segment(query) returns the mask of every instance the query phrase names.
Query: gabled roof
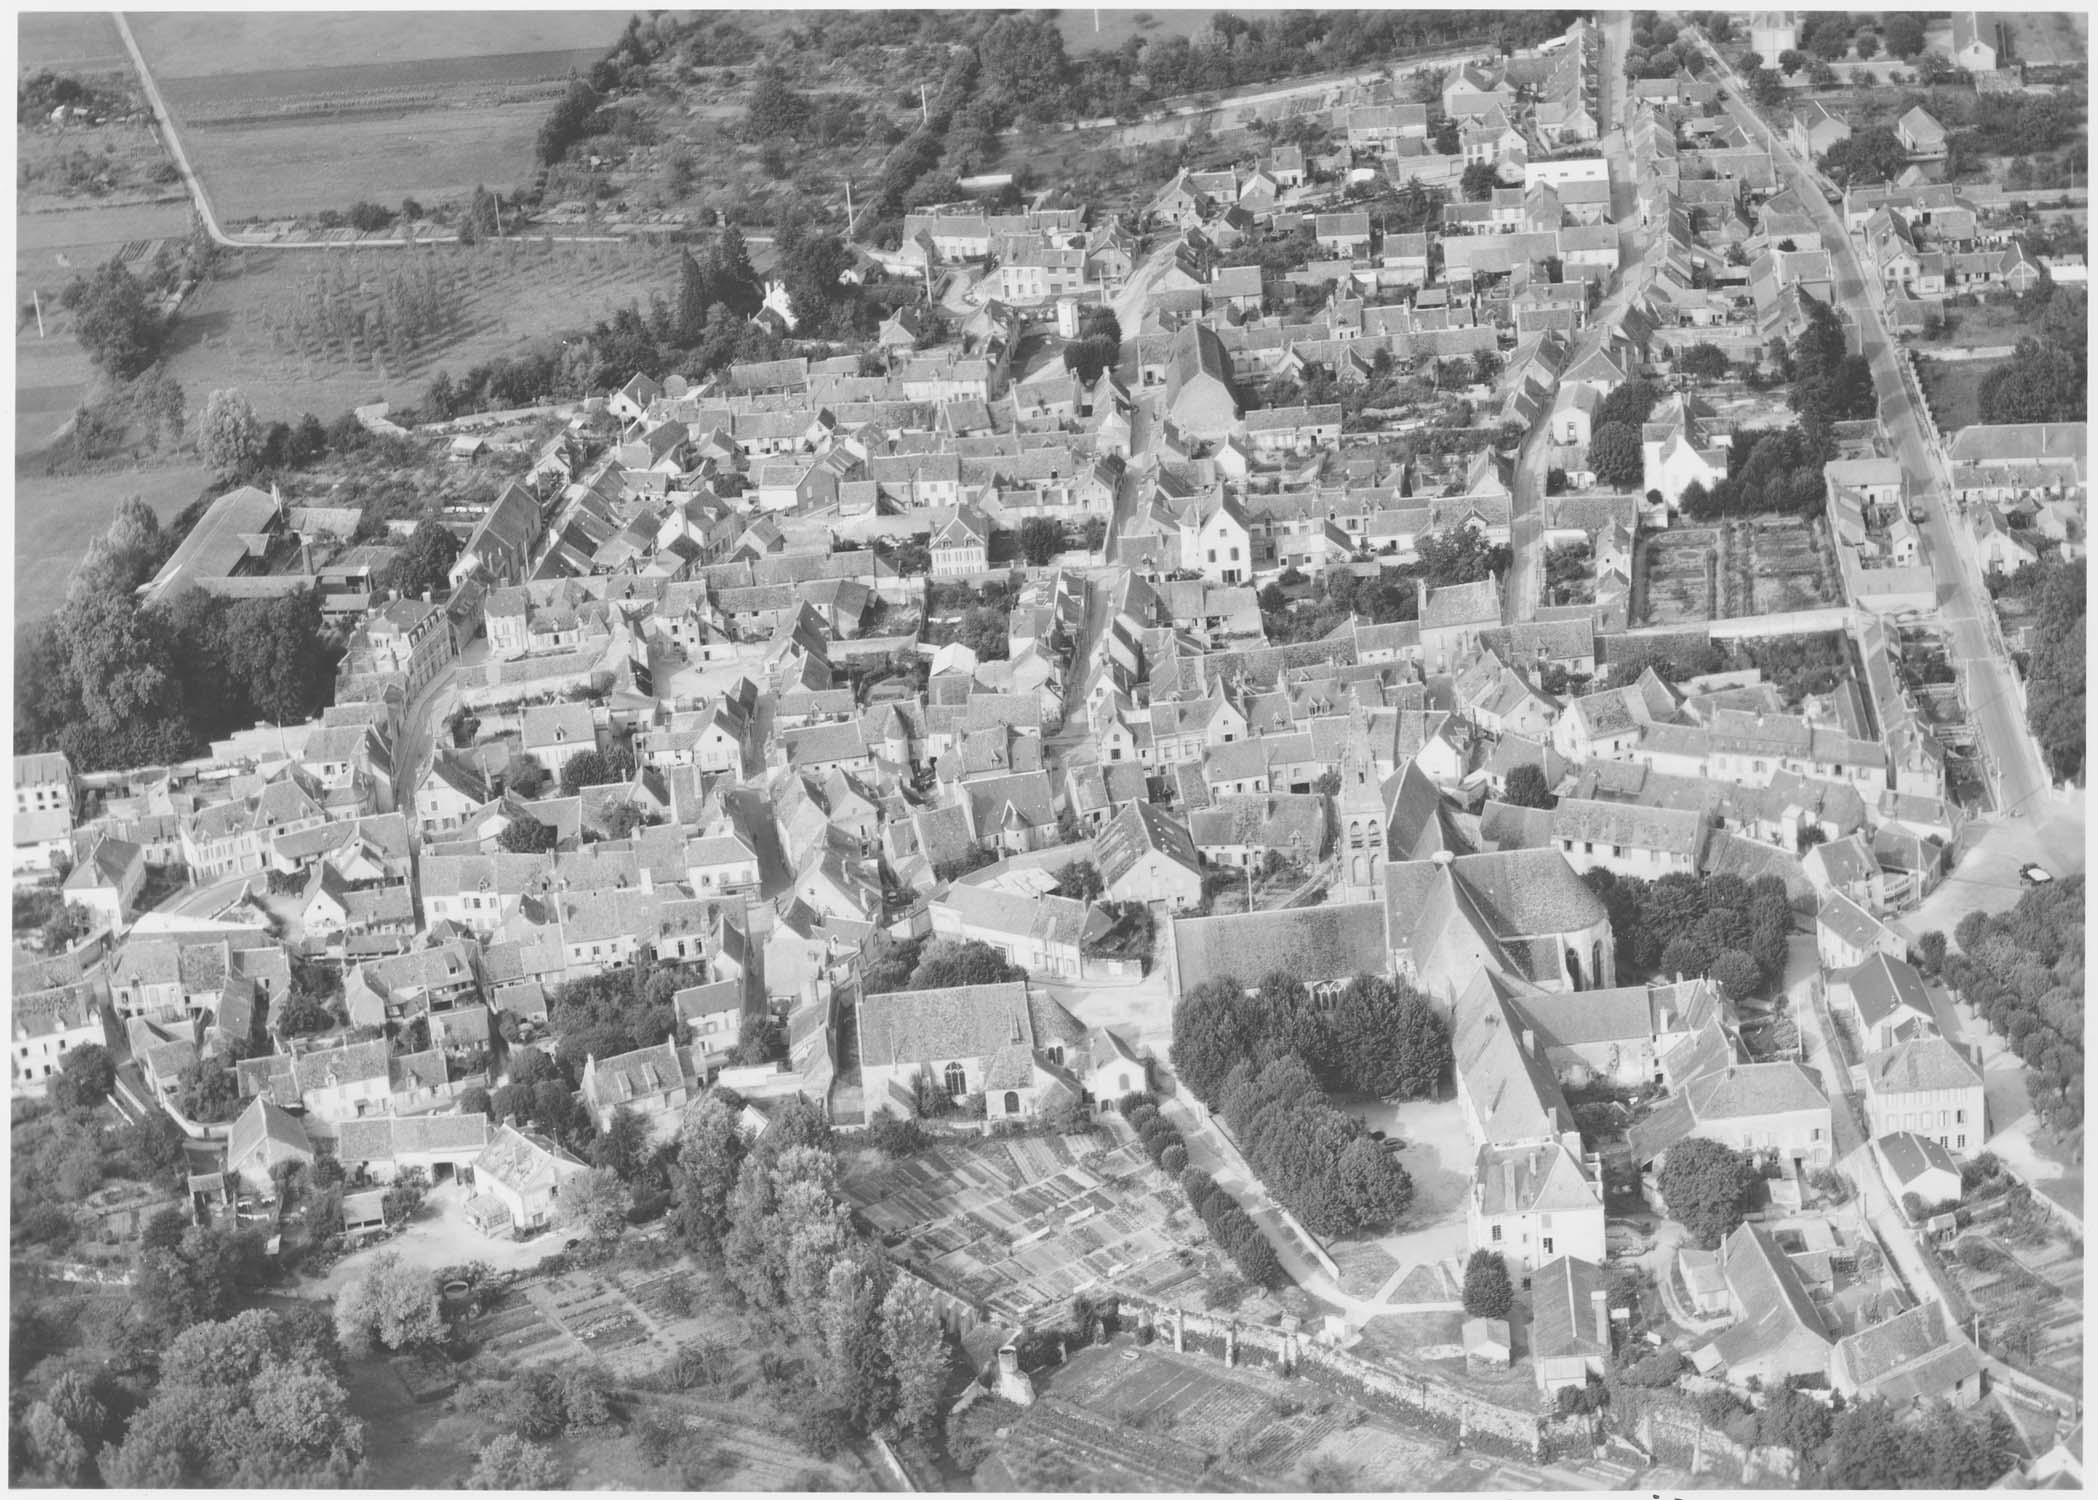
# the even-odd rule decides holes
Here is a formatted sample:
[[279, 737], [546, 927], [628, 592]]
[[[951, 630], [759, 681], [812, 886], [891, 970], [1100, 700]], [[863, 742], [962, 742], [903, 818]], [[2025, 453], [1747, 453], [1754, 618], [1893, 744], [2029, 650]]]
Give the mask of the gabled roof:
[[557, 1187], [560, 1183], [589, 1170], [587, 1165], [544, 1136], [503, 1124], [473, 1164], [477, 1174], [488, 1176], [522, 1195]]
[[1605, 1289], [1601, 1269], [1590, 1262], [1562, 1255], [1534, 1271], [1531, 1286], [1532, 1308], [1531, 1346], [1533, 1359], [1568, 1358], [1608, 1358], [1609, 1348], [1597, 1335], [1593, 1305], [1595, 1292]]
[[1977, 1088], [1982, 1086], [1982, 1074], [1961, 1050], [1941, 1036], [1933, 1035], [1911, 1040], [1866, 1056], [1864, 1060], [1865, 1086], [1868, 1095]]
[[858, 1011], [862, 1063], [871, 1067], [904, 1067], [963, 1059], [989, 1057], [1008, 1047], [1034, 1048], [1035, 1042], [1027, 982], [1017, 982], [886, 993], [862, 997]]
[[1735, 1306], [1742, 1310], [1741, 1320], [1718, 1337], [1713, 1346], [1724, 1363], [1730, 1366], [1774, 1352], [1789, 1340], [1802, 1335], [1827, 1345], [1828, 1336], [1795, 1268], [1760, 1225], [1743, 1223], [1723, 1243], [1719, 1252], [1722, 1270]]
[[1965, 1338], [1948, 1337], [1940, 1305], [1926, 1302], [1839, 1341], [1832, 1360], [1864, 1397], [1880, 1397], [1903, 1409], [1911, 1403], [1944, 1397], [1962, 1383], [1976, 1378], [1982, 1372], [1981, 1356]]
[[1327, 981], [1345, 981], [1363, 973], [1384, 974], [1390, 966], [1382, 902], [1366, 901], [1206, 917], [1177, 917], [1170, 926], [1178, 981], [1183, 992], [1211, 978], [1234, 978], [1247, 987], [1255, 987], [1276, 970], [1289, 973], [1307, 985]]

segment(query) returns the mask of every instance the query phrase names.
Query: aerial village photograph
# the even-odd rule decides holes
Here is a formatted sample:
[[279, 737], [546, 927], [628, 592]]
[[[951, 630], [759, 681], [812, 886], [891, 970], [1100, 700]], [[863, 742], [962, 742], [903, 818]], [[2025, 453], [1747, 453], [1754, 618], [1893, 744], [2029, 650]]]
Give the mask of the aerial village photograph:
[[8, 1475], [12, 1487], [1055, 1492], [2081, 1489], [2083, 1376], [2089, 25], [2082, 12], [792, 8], [18, 13]]

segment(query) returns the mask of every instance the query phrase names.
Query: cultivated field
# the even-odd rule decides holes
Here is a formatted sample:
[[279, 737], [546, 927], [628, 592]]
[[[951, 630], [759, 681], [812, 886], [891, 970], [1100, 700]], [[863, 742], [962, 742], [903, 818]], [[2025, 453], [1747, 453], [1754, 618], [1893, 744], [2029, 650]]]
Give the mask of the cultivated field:
[[1215, 1250], [1190, 1248], [1207, 1239], [1176, 1188], [1164, 1183], [1133, 1142], [1104, 1151], [1105, 1138], [1020, 1137], [1003, 1140], [947, 1143], [902, 1160], [854, 1167], [841, 1184], [848, 1198], [884, 1238], [891, 1254], [943, 1287], [1016, 1320], [1098, 1282], [1161, 1298], [1191, 1297], [1222, 1264]]
[[536, 170], [532, 140], [572, 69], [587, 68], [617, 35], [625, 15], [611, 12], [528, 12], [502, 15], [437, 12], [406, 28], [386, 13], [142, 13], [132, 25], [217, 212], [228, 222], [346, 208], [359, 198], [396, 206], [402, 198], [463, 199], [480, 183], [506, 188], [530, 182]]
[[1720, 531], [1709, 529], [1672, 529], [1638, 539], [1639, 563], [1634, 567], [1633, 622], [1658, 626], [1706, 622], [1716, 617], [1722, 544]]
[[1824, 524], [1779, 517], [1729, 523], [1725, 536], [1726, 582], [1724, 607], [1727, 618], [1821, 608], [1842, 602], [1840, 575]]
[[2060, 65], [2084, 62], [2089, 53], [2088, 17], [2080, 11], [2049, 11], [2040, 13], [2008, 13], [1989, 19], [2000, 20], [2011, 28], [2013, 52], [2017, 60], [2036, 65]]
[[[294, 417], [307, 409], [327, 418], [374, 399], [413, 404], [439, 368], [457, 375], [473, 364], [521, 352], [543, 336], [592, 324], [626, 303], [669, 290], [675, 268], [667, 253], [641, 243], [581, 245], [507, 242], [498, 247], [437, 246], [410, 252], [243, 251], [226, 254], [212, 280], [185, 304], [168, 363], [196, 409], [213, 388], [241, 386], [264, 419]], [[402, 284], [436, 286], [444, 319], [417, 337], [393, 337], [384, 324], [399, 311]]]
[[18, 67], [25, 73], [44, 68], [73, 74], [127, 71], [130, 63], [111, 15], [99, 12], [24, 12], [17, 17]]
[[201, 464], [185, 464], [110, 474], [52, 477], [18, 464], [15, 483], [14, 530], [15, 620], [19, 622], [43, 617], [61, 604], [71, 573], [93, 538], [102, 534], [121, 502], [131, 495], [140, 495], [164, 522], [199, 498], [211, 475]]

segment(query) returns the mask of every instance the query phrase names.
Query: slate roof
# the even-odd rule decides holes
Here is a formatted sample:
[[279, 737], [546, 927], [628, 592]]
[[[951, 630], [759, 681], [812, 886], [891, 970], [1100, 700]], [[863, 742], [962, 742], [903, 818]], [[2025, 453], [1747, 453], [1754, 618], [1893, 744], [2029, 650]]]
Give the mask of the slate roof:
[[1592, 1294], [1604, 1287], [1602, 1272], [1594, 1263], [1563, 1255], [1534, 1271], [1531, 1286], [1532, 1309], [1531, 1345], [1533, 1358], [1607, 1358], [1610, 1351], [1596, 1336]]
[[303, 1122], [266, 1098], [257, 1096], [236, 1120], [229, 1135], [227, 1157], [228, 1165], [237, 1165], [246, 1161], [271, 1140], [311, 1156], [311, 1142]]
[[1865, 1082], [1868, 1094], [1878, 1094], [1973, 1088], [1982, 1086], [1982, 1074], [1960, 1050], [1941, 1036], [1932, 1035], [1912, 1040], [1866, 1056], [1864, 1060]]
[[1864, 1396], [1885, 1398], [1904, 1409], [1912, 1402], [1945, 1397], [1960, 1383], [1975, 1379], [1983, 1369], [1980, 1355], [1965, 1338], [1949, 1338], [1939, 1305], [1927, 1302], [1840, 1340], [1832, 1360]]
[[1827, 1334], [1796, 1270], [1760, 1225], [1744, 1223], [1725, 1239], [1720, 1249], [1721, 1267], [1735, 1305], [1744, 1310], [1743, 1318], [1712, 1342], [1722, 1361], [1730, 1366], [1773, 1352], [1793, 1336], [1803, 1334], [1827, 1344]]
[[671, 1091], [683, 1085], [685, 1077], [675, 1044], [667, 1040], [654, 1046], [639, 1049], [615, 1056], [594, 1060], [594, 1091], [597, 1103], [608, 1108]]
[[473, 1163], [476, 1174], [488, 1176], [523, 1196], [557, 1186], [560, 1182], [588, 1170], [585, 1164], [547, 1138], [506, 1124], [499, 1127], [491, 1141]]
[[1033, 1023], [1026, 982], [1017, 982], [886, 993], [862, 997], [859, 1010], [860, 1044], [863, 1064], [876, 1067], [905, 1066], [956, 1059], [989, 1057], [1008, 1046], [1034, 1046]]
[[1210, 978], [1234, 978], [1244, 985], [1256, 988], [1271, 972], [1286, 972], [1308, 985], [1328, 980], [1343, 981], [1362, 973], [1383, 974], [1390, 969], [1383, 906], [1378, 900], [1206, 917], [1176, 917], [1170, 926], [1178, 980], [1183, 993]]

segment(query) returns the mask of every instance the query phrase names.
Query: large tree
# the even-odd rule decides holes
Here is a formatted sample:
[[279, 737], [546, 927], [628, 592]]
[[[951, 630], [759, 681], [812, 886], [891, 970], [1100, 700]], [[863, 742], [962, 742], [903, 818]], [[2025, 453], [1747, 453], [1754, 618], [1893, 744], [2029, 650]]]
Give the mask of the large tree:
[[1432, 1094], [1451, 1056], [1447, 1028], [1429, 1003], [1409, 987], [1372, 975], [1357, 976], [1344, 990], [1329, 1022], [1335, 1035], [1335, 1052], [1351, 1088], [1380, 1096], [1419, 1097]]
[[1636, 489], [1644, 480], [1644, 458], [1639, 429], [1623, 423], [1611, 423], [1594, 430], [1589, 447], [1588, 461], [1599, 482], [1616, 490]]
[[461, 550], [459, 541], [448, 528], [434, 518], [426, 518], [419, 523], [389, 567], [382, 582], [383, 586], [409, 598], [419, 598], [427, 594], [443, 594], [450, 588], [450, 571]]
[[119, 380], [128, 380], [144, 372], [158, 357], [166, 332], [165, 321], [150, 303], [144, 288], [114, 256], [85, 278], [78, 278], [66, 288], [61, 301], [75, 313], [74, 333], [83, 350], [101, 371]]
[[922, 951], [910, 981], [911, 990], [924, 990], [1010, 982], [1027, 978], [1027, 971], [1012, 963], [998, 950], [979, 940], [942, 938], [936, 940]]
[[889, 1290], [882, 1304], [883, 1345], [896, 1382], [896, 1409], [899, 1422], [907, 1428], [926, 1426], [937, 1414], [953, 1356], [943, 1319], [928, 1287], [913, 1276], [901, 1276]]
[[1670, 1216], [1693, 1231], [1706, 1249], [1713, 1248], [1744, 1221], [1760, 1178], [1750, 1157], [1719, 1142], [1704, 1137], [1689, 1137], [1668, 1148], [1658, 1184]]
[[1504, 1257], [1497, 1252], [1481, 1249], [1473, 1252], [1466, 1266], [1463, 1287], [1463, 1306], [1468, 1317], [1505, 1318], [1513, 1303], [1513, 1290]]
[[338, 1292], [334, 1312], [336, 1339], [351, 1358], [364, 1358], [377, 1346], [394, 1352], [438, 1343], [445, 1338], [445, 1326], [439, 1311], [435, 1278], [429, 1270], [403, 1264], [397, 1252], [389, 1250], [378, 1254], [358, 1277], [352, 1279]]
[[221, 478], [241, 478], [251, 472], [261, 460], [266, 432], [245, 395], [240, 389], [218, 389], [210, 393], [203, 413], [200, 435], [201, 451], [207, 463]]

